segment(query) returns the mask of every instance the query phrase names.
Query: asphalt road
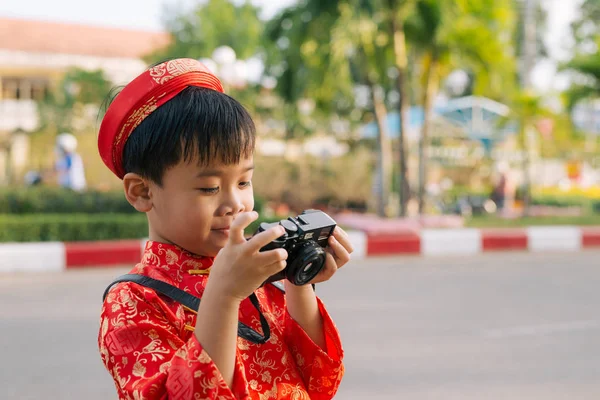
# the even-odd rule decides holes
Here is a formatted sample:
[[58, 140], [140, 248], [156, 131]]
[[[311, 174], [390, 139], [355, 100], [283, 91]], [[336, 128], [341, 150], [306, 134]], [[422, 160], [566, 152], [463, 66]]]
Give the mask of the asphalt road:
[[[317, 288], [341, 330], [345, 349], [346, 375], [336, 399], [461, 399], [600, 399], [600, 251], [567, 254], [491, 254], [467, 258], [376, 258], [350, 264], [330, 282]], [[96, 345], [101, 292], [111, 279], [125, 269], [96, 269], [61, 273], [0, 275], [0, 399], [79, 399], [94, 400], [116, 398], [111, 379], [101, 364]]]

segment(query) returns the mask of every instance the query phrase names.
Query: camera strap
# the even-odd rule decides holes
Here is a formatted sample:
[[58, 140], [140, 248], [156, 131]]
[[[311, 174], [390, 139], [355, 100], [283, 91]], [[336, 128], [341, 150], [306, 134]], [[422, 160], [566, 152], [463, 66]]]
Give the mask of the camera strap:
[[[123, 282], [133, 282], [142, 286], [150, 288], [163, 295], [193, 310], [198, 310], [200, 303], [200, 298], [190, 294], [170, 284], [139, 274], [127, 274], [118, 277], [107, 287], [103, 295], [103, 302], [109, 291], [113, 285]], [[263, 335], [241, 322], [238, 322], [238, 336], [256, 344], [265, 344], [270, 338], [270, 328], [266, 319], [262, 313], [258, 299], [253, 292], [248, 298], [259, 314]], [[278, 289], [284, 291], [282, 283], [274, 284]]]

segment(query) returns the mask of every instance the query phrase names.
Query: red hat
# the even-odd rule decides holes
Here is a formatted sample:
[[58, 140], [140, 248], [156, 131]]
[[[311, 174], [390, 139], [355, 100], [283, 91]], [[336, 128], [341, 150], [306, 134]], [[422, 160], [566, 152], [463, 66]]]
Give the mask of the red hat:
[[202, 87], [223, 92], [223, 88], [220, 81], [210, 70], [197, 60], [184, 58], [167, 61], [151, 68], [142, 73], [126, 86], [116, 97], [107, 110], [100, 127], [98, 142], [99, 153], [103, 161], [113, 173], [122, 179], [124, 175], [122, 155], [125, 143], [133, 131], [148, 115], [174, 97], [187, 87], [192, 86]]

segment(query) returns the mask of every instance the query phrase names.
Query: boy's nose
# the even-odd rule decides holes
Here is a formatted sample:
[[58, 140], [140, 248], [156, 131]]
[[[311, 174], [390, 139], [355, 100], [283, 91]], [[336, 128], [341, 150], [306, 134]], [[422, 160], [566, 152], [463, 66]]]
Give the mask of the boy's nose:
[[224, 205], [225, 210], [227, 215], [236, 215], [244, 211], [245, 211], [245, 207], [241, 199], [242, 198], [240, 198], [236, 196], [232, 196]]
[[242, 206], [241, 203], [238, 207], [230, 208], [230, 209], [227, 214], [230, 215], [236, 215], [243, 212], [244, 210], [243, 204]]

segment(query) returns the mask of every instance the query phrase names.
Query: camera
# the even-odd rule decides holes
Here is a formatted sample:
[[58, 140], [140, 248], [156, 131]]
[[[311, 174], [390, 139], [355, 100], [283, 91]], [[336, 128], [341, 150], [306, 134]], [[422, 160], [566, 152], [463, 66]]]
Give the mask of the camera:
[[309, 283], [322, 269], [325, 263], [326, 255], [324, 248], [328, 246], [328, 239], [332, 234], [337, 224], [330, 216], [320, 210], [305, 210], [295, 218], [293, 217], [273, 223], [261, 223], [255, 234], [259, 233], [280, 225], [284, 227], [285, 234], [263, 247], [260, 251], [264, 251], [281, 248], [285, 249], [288, 253], [287, 264], [285, 269], [267, 279], [264, 284], [278, 280], [287, 279], [294, 284], [300, 286]]

